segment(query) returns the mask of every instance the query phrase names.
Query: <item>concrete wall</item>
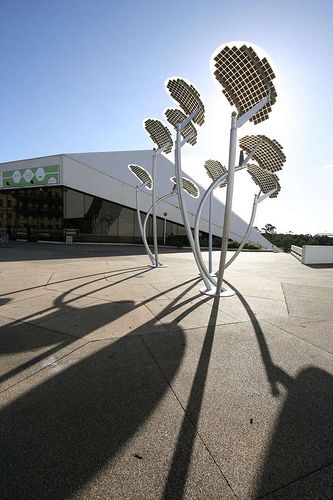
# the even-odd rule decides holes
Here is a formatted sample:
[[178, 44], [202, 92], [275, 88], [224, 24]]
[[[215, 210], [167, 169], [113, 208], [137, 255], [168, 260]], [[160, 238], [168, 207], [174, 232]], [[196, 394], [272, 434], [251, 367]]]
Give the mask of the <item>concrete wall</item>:
[[328, 246], [308, 245], [304, 245], [302, 255], [302, 262], [305, 264], [333, 264], [333, 246]]

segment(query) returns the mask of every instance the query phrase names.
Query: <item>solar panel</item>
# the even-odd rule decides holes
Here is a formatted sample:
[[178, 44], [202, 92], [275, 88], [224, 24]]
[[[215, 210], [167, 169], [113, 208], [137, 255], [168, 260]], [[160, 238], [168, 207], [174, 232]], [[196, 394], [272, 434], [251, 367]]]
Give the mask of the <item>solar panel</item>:
[[263, 193], [267, 193], [273, 189], [278, 188], [275, 192], [268, 197], [271, 198], [276, 198], [281, 189], [278, 176], [263, 169], [260, 166], [253, 164], [247, 166], [248, 173], [250, 174], [253, 180], [261, 189]]
[[152, 141], [156, 144], [158, 148], [161, 148], [167, 144], [170, 146], [163, 152], [170, 153], [173, 145], [173, 141], [169, 129], [158, 120], [154, 119], [146, 119], [144, 122], [144, 126]]
[[276, 101], [277, 94], [272, 80], [276, 77], [266, 57], [261, 60], [251, 46], [242, 45], [241, 47], [231, 46], [225, 46], [214, 58], [214, 74], [216, 78], [223, 87], [223, 93], [231, 105], [235, 105], [240, 116], [248, 111], [261, 100], [269, 95], [271, 101], [267, 104], [250, 119], [256, 124], [268, 119], [271, 111], [271, 107]]
[[205, 116], [204, 118], [205, 109], [203, 104], [199, 93], [192, 84], [188, 83], [184, 79], [180, 78], [173, 78], [169, 79], [166, 86], [172, 98], [178, 103], [185, 113], [188, 116], [198, 108], [200, 108], [199, 113], [192, 120], [199, 125], [202, 125], [204, 122]]
[[261, 142], [256, 152], [252, 158], [258, 162], [259, 166], [268, 171], [273, 172], [281, 170], [283, 165], [286, 160], [286, 157], [282, 150], [283, 148], [279, 142], [275, 140], [270, 139], [264, 135], [254, 135], [252, 136], [246, 136], [240, 139], [239, 142], [240, 148], [249, 153], [250, 153], [257, 144]]
[[[204, 167], [206, 170], [207, 174], [213, 181], [219, 177], [223, 174], [227, 172], [227, 168], [222, 165], [219, 161], [215, 160], [207, 160], [204, 165]], [[225, 187], [227, 184], [227, 177], [220, 185], [219, 183], [219, 187]]]
[[[190, 196], [194, 198], [198, 198], [200, 193], [199, 189], [198, 188], [193, 181], [185, 177], [182, 177], [183, 187], [183, 188]], [[177, 181], [176, 177], [171, 177], [170, 180], [176, 185], [177, 185]]]
[[152, 178], [148, 171], [139, 165], [132, 164], [128, 165], [129, 170], [144, 184], [145, 182], [147, 187], [150, 191], [152, 188], [153, 183]]
[[[186, 119], [186, 115], [182, 111], [178, 109], [174, 109], [168, 108], [165, 112], [166, 117], [169, 123], [175, 127], [180, 123], [182, 123]], [[184, 139], [191, 134], [192, 136], [187, 142], [192, 145], [195, 145], [197, 141], [197, 131], [191, 121], [185, 128], [181, 130], [181, 134]]]

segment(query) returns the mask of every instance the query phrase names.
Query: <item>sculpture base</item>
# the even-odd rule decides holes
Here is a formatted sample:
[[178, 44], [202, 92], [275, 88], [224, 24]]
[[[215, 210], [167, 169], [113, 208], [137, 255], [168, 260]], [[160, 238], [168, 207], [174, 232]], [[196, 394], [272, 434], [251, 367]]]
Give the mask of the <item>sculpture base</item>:
[[158, 265], [156, 266], [152, 264], [149, 265], [149, 267], [153, 269], [158, 268], [166, 268], [169, 266], [163, 263], [158, 263]]
[[206, 288], [202, 288], [200, 289], [200, 293], [210, 296], [214, 297], [218, 296], [223, 297], [230, 297], [235, 295], [235, 291], [231, 289], [226, 287], [222, 287], [220, 294], [217, 294], [216, 291], [216, 287], [211, 287], [213, 288], [209, 290]]

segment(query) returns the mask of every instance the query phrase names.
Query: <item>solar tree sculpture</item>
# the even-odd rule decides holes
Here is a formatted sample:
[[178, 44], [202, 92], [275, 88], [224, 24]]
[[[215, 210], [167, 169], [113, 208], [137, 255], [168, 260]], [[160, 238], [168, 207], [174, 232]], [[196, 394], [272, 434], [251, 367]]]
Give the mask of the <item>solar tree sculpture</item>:
[[156, 212], [156, 159], [158, 155], [164, 152], [167, 153], [171, 153], [173, 142], [169, 129], [158, 120], [149, 118], [144, 121], [144, 128], [157, 147], [153, 149], [152, 162], [152, 175], [153, 183], [152, 194], [153, 230], [154, 252], [154, 260], [153, 267], [166, 267], [165, 265], [159, 262], [158, 257], [157, 229]]
[[[250, 223], [240, 247], [243, 247], [252, 229], [257, 205], [266, 198], [275, 196], [280, 188], [278, 179], [273, 172], [280, 169], [285, 158], [279, 143], [264, 136], [248, 136], [240, 141], [241, 150], [240, 163], [236, 168], [237, 130], [249, 121], [257, 124], [269, 118], [272, 106], [276, 101], [276, 91], [272, 81], [276, 77], [267, 59], [259, 57], [252, 47], [243, 44], [239, 47], [226, 45], [215, 52], [212, 59], [214, 76], [222, 87], [222, 92], [230, 104], [236, 107], [236, 111], [232, 111], [229, 145], [228, 171], [217, 161], [208, 160], [205, 165], [207, 174], [213, 180], [201, 200], [196, 214], [193, 237], [183, 194], [186, 183], [182, 181], [181, 156], [181, 147], [187, 143], [193, 145], [197, 142], [197, 131], [194, 124], [201, 126], [205, 118], [205, 109], [199, 93], [192, 84], [179, 77], [170, 78], [166, 85], [170, 95], [179, 105], [181, 109], [167, 109], [165, 113], [167, 120], [176, 129], [175, 152], [175, 177], [180, 211], [191, 248], [205, 286], [202, 292], [214, 296], [233, 296], [234, 291], [223, 285], [224, 269], [236, 258], [239, 252], [226, 264], [226, 259], [231, 220], [235, 172], [246, 168], [252, 157], [259, 165], [250, 165], [248, 169], [251, 176], [259, 186], [260, 190], [254, 201]], [[202, 258], [199, 242], [199, 227], [202, 210], [207, 198], [217, 186], [227, 186], [219, 269], [216, 280], [211, 274], [212, 248], [211, 216], [209, 226], [210, 245], [209, 271]], [[167, 139], [156, 133], [156, 120], [146, 120], [145, 127], [158, 148], [157, 152], [167, 151], [171, 138]], [[157, 249], [157, 240], [154, 240], [155, 254], [155, 265], [158, 266]], [[153, 210], [156, 200], [153, 194]], [[154, 171], [153, 173], [153, 192], [154, 188]], [[244, 151], [247, 156], [244, 160]], [[156, 227], [154, 233], [156, 239]]]
[[[216, 290], [207, 290], [207, 294], [220, 295], [229, 295], [233, 294], [231, 290], [223, 286], [223, 281], [230, 229], [235, 168], [236, 164], [237, 130], [249, 120], [256, 124], [268, 119], [271, 107], [276, 101], [276, 91], [272, 81], [276, 77], [267, 59], [260, 59], [252, 47], [244, 44], [240, 47], [226, 45], [213, 55], [213, 71], [215, 77], [222, 87], [222, 91], [230, 104], [236, 107], [237, 111], [233, 111], [231, 115], [231, 126], [230, 131], [227, 188], [222, 241], [219, 268], [217, 278]], [[253, 149], [248, 155], [253, 155]], [[257, 147], [257, 143], [253, 148]]]

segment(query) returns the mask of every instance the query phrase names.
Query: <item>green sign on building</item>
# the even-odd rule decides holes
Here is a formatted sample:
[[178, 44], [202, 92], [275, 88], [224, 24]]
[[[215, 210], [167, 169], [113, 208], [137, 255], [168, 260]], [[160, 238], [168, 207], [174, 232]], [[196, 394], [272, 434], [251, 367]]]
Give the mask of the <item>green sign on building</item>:
[[15, 188], [52, 185], [56, 185], [60, 183], [60, 165], [51, 165], [47, 166], [33, 168], [19, 169], [8, 170], [0, 172], [0, 188]]

